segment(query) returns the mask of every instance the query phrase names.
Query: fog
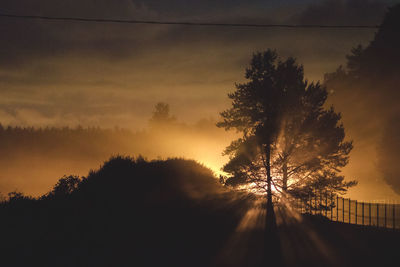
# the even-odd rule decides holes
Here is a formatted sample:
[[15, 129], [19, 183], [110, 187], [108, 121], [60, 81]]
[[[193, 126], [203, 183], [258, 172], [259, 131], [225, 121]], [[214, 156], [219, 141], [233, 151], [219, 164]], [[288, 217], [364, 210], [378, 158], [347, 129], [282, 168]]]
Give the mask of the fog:
[[398, 103], [399, 96], [399, 65], [400, 53], [398, 49], [400, 43], [400, 39], [396, 30], [400, 24], [400, 6], [396, 5], [386, 16], [381, 29], [370, 43], [362, 49], [354, 50], [347, 59], [347, 68], [339, 69], [333, 77], [327, 76], [327, 86], [332, 90], [331, 101], [343, 115], [343, 120], [349, 137], [354, 139], [354, 148], [346, 174], [354, 177], [360, 181], [359, 186], [351, 190], [352, 194], [366, 199], [368, 194], [378, 201], [399, 200], [400, 184], [398, 162], [400, 161], [399, 138], [400, 121], [398, 115], [400, 111]]
[[[340, 65], [346, 65], [346, 55], [358, 44], [368, 45], [377, 32], [372, 29], [265, 29], [198, 27], [56, 22], [0, 18], [0, 31], [2, 35], [0, 59], [0, 122], [3, 126], [36, 127], [100, 127], [104, 129], [125, 128], [130, 133], [123, 137], [113, 129], [95, 140], [87, 136], [65, 141], [59, 138], [46, 150], [41, 150], [51, 139], [36, 144], [36, 151], [5, 138], [0, 142], [14, 147], [1, 150], [0, 190], [3, 194], [12, 190], [18, 190], [35, 195], [48, 191], [58, 178], [65, 174], [85, 175], [90, 168], [96, 168], [111, 155], [119, 153], [134, 155], [142, 154], [148, 158], [183, 156], [197, 160], [218, 171], [226, 160], [221, 153], [233, 136], [214, 126], [220, 112], [229, 106], [227, 93], [233, 91], [235, 82], [243, 81], [245, 68], [254, 52], [274, 47], [282, 57], [293, 56], [304, 66], [307, 79], [311, 81], [323, 80], [324, 74], [332, 72]], [[62, 1], [46, 0], [38, 2], [7, 0], [0, 5], [1, 13], [61, 16], [131, 19], [176, 20], [231, 22], [377, 25], [381, 23], [388, 6], [399, 1], [360, 1], [356, 0], [328, 1], [307, 0], [302, 2], [296, 1], [173, 1], [168, 4], [155, 0], [141, 1], [129, 0], [117, 1], [99, 0], [94, 7], [92, 1]], [[370, 104], [382, 95], [369, 90], [361, 100], [359, 85], [346, 86], [347, 91], [331, 88], [334, 92], [330, 97], [337, 111], [342, 112], [347, 138], [354, 140], [354, 149], [350, 156], [350, 163], [345, 172], [349, 179], [359, 180], [359, 184], [348, 196], [365, 200], [394, 199], [399, 196], [386, 184], [398, 184], [394, 178], [384, 178], [383, 172], [391, 172], [384, 177], [395, 177], [394, 169], [384, 167], [385, 157], [378, 157], [377, 143], [385, 143], [384, 130], [389, 127], [386, 118], [396, 110], [393, 95], [387, 97], [388, 102], [379, 101], [380, 105]], [[169, 103], [177, 124], [170, 129], [156, 130], [148, 125], [155, 103], [161, 101]], [[198, 122], [204, 118], [205, 129], [201, 130]], [[24, 140], [33, 142], [29, 134]], [[387, 136], [394, 132], [386, 129]]]
[[59, 178], [65, 175], [71, 175], [86, 176], [91, 169], [98, 169], [103, 162], [116, 155], [124, 155], [136, 157], [142, 156], [149, 160], [156, 159], [178, 158], [194, 159], [212, 170], [217, 177], [221, 173], [220, 169], [227, 159], [221, 156], [223, 149], [227, 146], [234, 135], [216, 127], [214, 119], [203, 119], [194, 124], [186, 124], [176, 120], [166, 123], [151, 123], [146, 129], [139, 131], [118, 128], [112, 129], [88, 128], [19, 128], [6, 127], [0, 130], [0, 192], [4, 195], [12, 191], [19, 191], [29, 195], [39, 196], [49, 191]]
[[[173, 105], [183, 121], [193, 123], [202, 118], [214, 117], [228, 105], [227, 93], [233, 90], [233, 84], [243, 79], [244, 69], [253, 52], [275, 47], [281, 56], [295, 56], [305, 67], [307, 78], [311, 80], [322, 79], [324, 74], [335, 70], [338, 65], [344, 63], [346, 53], [359, 43], [367, 43], [374, 37], [374, 30], [267, 29], [136, 25], [93, 23], [55, 22], [1, 18], [0, 29], [3, 35], [0, 50], [6, 52], [0, 54], [0, 122], [7, 125], [40, 126], [98, 126], [110, 128], [117, 126], [137, 130], [145, 127], [153, 105], [156, 101], [164, 101]], [[211, 1], [191, 1], [187, 5], [180, 1], [173, 1], [167, 9], [160, 1], [97, 1], [95, 8], [90, 1], [41, 1], [40, 5], [25, 0], [15, 1], [2, 1], [1, 10], [6, 13], [58, 16], [71, 16], [168, 20], [223, 21], [266, 23], [280, 23], [379, 24], [384, 14], [387, 1], [306, 1], [301, 3], [273, 1], [266, 3], [257, 0], [249, 1]], [[328, 22], [322, 20], [328, 12], [331, 17]], [[311, 16], [309, 12], [317, 12], [319, 16]]]

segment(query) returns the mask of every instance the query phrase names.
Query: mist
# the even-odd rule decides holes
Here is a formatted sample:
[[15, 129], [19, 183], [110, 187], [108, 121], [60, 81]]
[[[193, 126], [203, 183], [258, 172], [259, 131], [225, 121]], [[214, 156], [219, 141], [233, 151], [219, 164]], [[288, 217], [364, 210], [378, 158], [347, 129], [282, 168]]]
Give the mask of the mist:
[[91, 169], [96, 169], [112, 156], [118, 155], [135, 156], [141, 156], [149, 160], [173, 158], [177, 157], [189, 159], [194, 159], [212, 170], [217, 177], [221, 173], [220, 169], [227, 159], [221, 155], [223, 151], [235, 134], [227, 133], [223, 130], [216, 127], [214, 118], [200, 120], [194, 124], [186, 124], [176, 120], [167, 123], [161, 122], [151, 122], [145, 129], [138, 131], [120, 128], [109, 129], [76, 127], [72, 128], [65, 127], [61, 128], [42, 128], [0, 127], [0, 192], [4, 195], [12, 191], [19, 191], [28, 195], [37, 196], [47, 193], [58, 180], [65, 175], [71, 175], [86, 176]]
[[398, 76], [399, 68], [398, 64], [400, 56], [398, 48], [400, 44], [400, 40], [395, 29], [400, 25], [399, 15], [400, 11], [400, 6], [398, 5], [390, 9], [384, 21], [381, 28], [370, 43], [363, 47], [359, 47], [349, 51], [346, 66], [340, 68], [334, 73], [326, 75], [326, 83], [332, 94], [330, 98], [331, 102], [343, 115], [343, 119], [349, 138], [354, 139], [354, 150], [350, 159], [350, 163], [345, 171], [347, 175], [353, 176], [360, 181], [359, 185], [351, 191], [364, 200], [369, 195], [374, 196], [376, 201], [398, 200], [400, 190], [398, 162], [400, 161], [399, 146], [399, 137], [400, 121], [398, 116], [400, 109], [398, 104], [399, 94], [398, 85], [400, 81]]
[[[279, 48], [279, 52], [283, 57], [294, 56], [304, 65], [308, 80], [320, 80], [326, 72], [334, 71], [338, 65], [344, 63], [346, 53], [359, 43], [368, 43], [374, 36], [374, 30], [269, 29], [226, 28], [142, 25], [127, 25], [32, 21], [1, 18], [0, 30], [3, 34], [0, 50], [8, 52], [0, 54], [0, 122], [6, 125], [73, 127], [80, 125], [108, 128], [116, 126], [137, 130], [145, 127], [153, 105], [156, 101], [164, 101], [171, 104], [180, 115], [181, 120], [192, 124], [202, 118], [214, 117], [229, 104], [225, 95], [233, 89], [233, 83], [243, 80], [243, 70], [254, 52], [272, 48]], [[41, 5], [22, 0], [18, 1], [3, 1], [1, 11], [22, 14], [35, 14], [57, 16], [72, 16], [168, 20], [225, 21], [264, 23], [322, 23], [321, 18], [330, 13], [329, 24], [353, 23], [358, 24], [379, 24], [384, 14], [387, 1], [369, 1], [361, 3], [355, 0], [341, 1], [308, 1], [291, 6], [274, 1], [270, 2], [250, 1], [221, 1], [217, 3], [193, 1], [187, 4], [174, 0], [168, 8], [158, 1], [114, 1], [100, 0], [94, 8], [91, 1], [42, 1]], [[309, 16], [315, 10], [320, 16]]]
[[[14, 144], [1, 152], [0, 191], [4, 193], [17, 190], [36, 195], [46, 192], [64, 174], [86, 175], [90, 168], [96, 168], [110, 156], [116, 154], [142, 155], [150, 159], [180, 156], [195, 159], [209, 166], [217, 173], [227, 159], [220, 154], [233, 137], [215, 126], [219, 113], [230, 105], [226, 94], [234, 90], [234, 83], [244, 81], [244, 70], [254, 52], [276, 47], [282, 57], [293, 56], [304, 66], [306, 78], [310, 81], [322, 80], [325, 73], [334, 72], [339, 65], [346, 64], [346, 55], [360, 43], [367, 47], [377, 31], [369, 29], [348, 30], [334, 29], [261, 29], [169, 26], [55, 22], [1, 18], [0, 29], [3, 35], [0, 50], [7, 53], [0, 53], [0, 122], [3, 126], [44, 128], [49, 127], [61, 128], [68, 126], [73, 129], [79, 126], [106, 129], [107, 134], [93, 141], [92, 137], [80, 137], [69, 141], [58, 139], [46, 150], [23, 148], [23, 144], [4, 139], [0, 142]], [[336, 1], [234, 1], [173, 1], [167, 5], [159, 1], [97, 1], [95, 8], [91, 1], [43, 1], [39, 4], [24, 0], [8, 1], [2, 3], [1, 12], [7, 13], [57, 16], [98, 17], [102, 18], [207, 21], [222, 22], [380, 25], [388, 7], [397, 1], [360, 1], [356, 0]], [[353, 84], [344, 91], [333, 87], [327, 89], [334, 91], [328, 100], [342, 113], [347, 137], [354, 141], [354, 149], [350, 156], [350, 163], [344, 173], [348, 179], [357, 179], [359, 183], [352, 196], [370, 200], [399, 197], [387, 184], [380, 169], [387, 160], [378, 160], [377, 142], [383, 139], [383, 129], [389, 127], [385, 121], [396, 110], [393, 95], [381, 101], [382, 94], [372, 90], [356, 89], [362, 86]], [[161, 101], [169, 103], [178, 123], [167, 130], [154, 130], [148, 124], [155, 103]], [[207, 130], [199, 130], [198, 122], [206, 117]], [[37, 147], [47, 147], [51, 139], [38, 142]], [[123, 137], [116, 131], [116, 127], [130, 132]], [[379, 184], [383, 189], [376, 193], [373, 188]]]

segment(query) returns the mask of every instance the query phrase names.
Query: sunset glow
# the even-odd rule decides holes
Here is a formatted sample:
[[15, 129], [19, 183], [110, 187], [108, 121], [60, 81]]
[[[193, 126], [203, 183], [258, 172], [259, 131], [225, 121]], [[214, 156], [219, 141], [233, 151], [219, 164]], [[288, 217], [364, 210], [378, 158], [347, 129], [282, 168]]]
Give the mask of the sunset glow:
[[397, 266], [400, 235], [400, 34], [400, 0], [294, 0], [278, 1], [242, 0], [67, 0], [1, 0], [0, 8], [0, 266], [13, 267], [141, 266], [210, 267]]

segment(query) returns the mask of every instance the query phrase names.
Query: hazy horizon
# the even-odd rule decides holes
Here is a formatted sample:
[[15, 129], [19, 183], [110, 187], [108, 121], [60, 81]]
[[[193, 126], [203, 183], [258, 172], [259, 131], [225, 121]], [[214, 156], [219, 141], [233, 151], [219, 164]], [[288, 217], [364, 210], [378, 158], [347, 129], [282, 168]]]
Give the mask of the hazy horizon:
[[[8, 52], [0, 54], [0, 122], [3, 126], [42, 127], [77, 127], [125, 128], [135, 132], [148, 130], [148, 121], [157, 102], [168, 102], [177, 121], [192, 126], [203, 119], [215, 122], [219, 120], [219, 113], [231, 104], [226, 93], [234, 91], [234, 83], [243, 81], [245, 69], [253, 53], [270, 48], [275, 49], [283, 59], [291, 55], [304, 65], [306, 79], [323, 82], [324, 74], [335, 71], [339, 66], [346, 64], [346, 57], [357, 44], [366, 46], [374, 39], [375, 29], [266, 29], [107, 24], [101, 23], [51, 22], [47, 21], [0, 18], [0, 28], [3, 34], [0, 50]], [[100, 0], [93, 6], [92, 1], [55, 1], [46, 0], [39, 4], [24, 0], [19, 1], [7, 0], [1, 4], [0, 11], [4, 13], [58, 16], [73, 16], [130, 19], [176, 20], [230, 22], [279, 23], [380, 25], [388, 6], [399, 1], [359, 1], [355, 0], [337, 1], [239, 1], [189, 1], [177, 0], [167, 4], [158, 0], [138, 1], [131, 0], [115, 1]], [[361, 127], [355, 123], [367, 113], [358, 104], [345, 99], [336, 99], [333, 91], [331, 102], [342, 115], [347, 138], [354, 141], [354, 149], [350, 155], [350, 162], [343, 172], [349, 180], [354, 179], [359, 181], [359, 185], [349, 191], [347, 196], [355, 199], [372, 201], [387, 199], [400, 201], [400, 196], [387, 185], [378, 167], [376, 146], [382, 135], [379, 123]], [[191, 137], [192, 132], [174, 133], [174, 149], [167, 145], [158, 151], [161, 156], [194, 158], [217, 171], [228, 159], [220, 154], [233, 135], [219, 129]], [[44, 160], [37, 163], [34, 177], [47, 176], [34, 181], [22, 172], [13, 180], [10, 175], [23, 168], [18, 162], [13, 170], [7, 168], [0, 171], [0, 178], [12, 184], [31, 186], [38, 181], [36, 192], [41, 192], [64, 174], [86, 175], [89, 169], [97, 167], [108, 158], [96, 159], [78, 164], [60, 161], [57, 171], [48, 169]], [[157, 158], [156, 148], [152, 147], [146, 156], [150, 158]], [[153, 137], [161, 143], [166, 142], [163, 138]], [[137, 155], [142, 151], [135, 152], [132, 146], [132, 154]]]

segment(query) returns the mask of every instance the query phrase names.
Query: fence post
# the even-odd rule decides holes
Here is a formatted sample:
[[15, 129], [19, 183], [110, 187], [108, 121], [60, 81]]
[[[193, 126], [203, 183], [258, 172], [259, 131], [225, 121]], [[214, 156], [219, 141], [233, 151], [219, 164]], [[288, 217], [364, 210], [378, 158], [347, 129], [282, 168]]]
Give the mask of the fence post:
[[328, 206], [328, 194], [329, 193], [325, 192], [325, 215], [327, 218]]
[[301, 199], [299, 199], [299, 201], [300, 213], [304, 212], [302, 211], [303, 209], [303, 204]]
[[319, 214], [322, 215], [323, 213], [322, 208], [321, 210], [322, 206], [322, 194], [320, 191], [319, 196]]
[[[318, 211], [321, 216], [322, 213], [321, 205], [322, 201], [322, 194], [323, 193], [319, 192], [319, 198]], [[318, 203], [318, 200], [317, 201]]]
[[362, 225], [364, 225], [364, 202], [362, 202]]
[[302, 214], [303, 212], [303, 201], [304, 200], [300, 199], [300, 210]]
[[344, 201], [345, 203], [345, 198], [342, 198], [342, 221], [344, 224], [345, 220], [345, 206]]
[[379, 203], [376, 204], [377, 208], [377, 217], [376, 215], [377, 221], [377, 227], [379, 227]]
[[298, 203], [297, 204], [298, 210], [301, 215], [302, 212], [301, 207], [301, 203], [300, 199], [298, 199]]
[[393, 223], [393, 230], [397, 229], [395, 227], [395, 204], [393, 204], [393, 219], [392, 217]]
[[349, 206], [348, 210], [349, 216], [349, 225], [351, 222], [351, 199], [349, 198], [348, 200], [349, 204], [348, 202]]
[[330, 203], [331, 211], [331, 220], [333, 220], [333, 207], [332, 203], [334, 200], [333, 201], [334, 197], [333, 199], [333, 193], [331, 193], [331, 199], [330, 197], [331, 201]]
[[387, 228], [387, 205], [385, 201], [384, 206], [384, 215], [385, 213], [384, 222], [384, 227]]
[[314, 214], [315, 216], [318, 212], [317, 207], [317, 194], [315, 191], [314, 198]]
[[300, 201], [301, 207], [300, 205], [301, 209], [301, 213], [303, 213], [303, 201], [301, 199]]
[[355, 223], [357, 226], [357, 200], [355, 200]]
[[371, 227], [371, 203], [367, 203], [369, 204], [369, 224]]
[[337, 194], [336, 208], [337, 212], [336, 217], [338, 222], [339, 207], [339, 197]]

